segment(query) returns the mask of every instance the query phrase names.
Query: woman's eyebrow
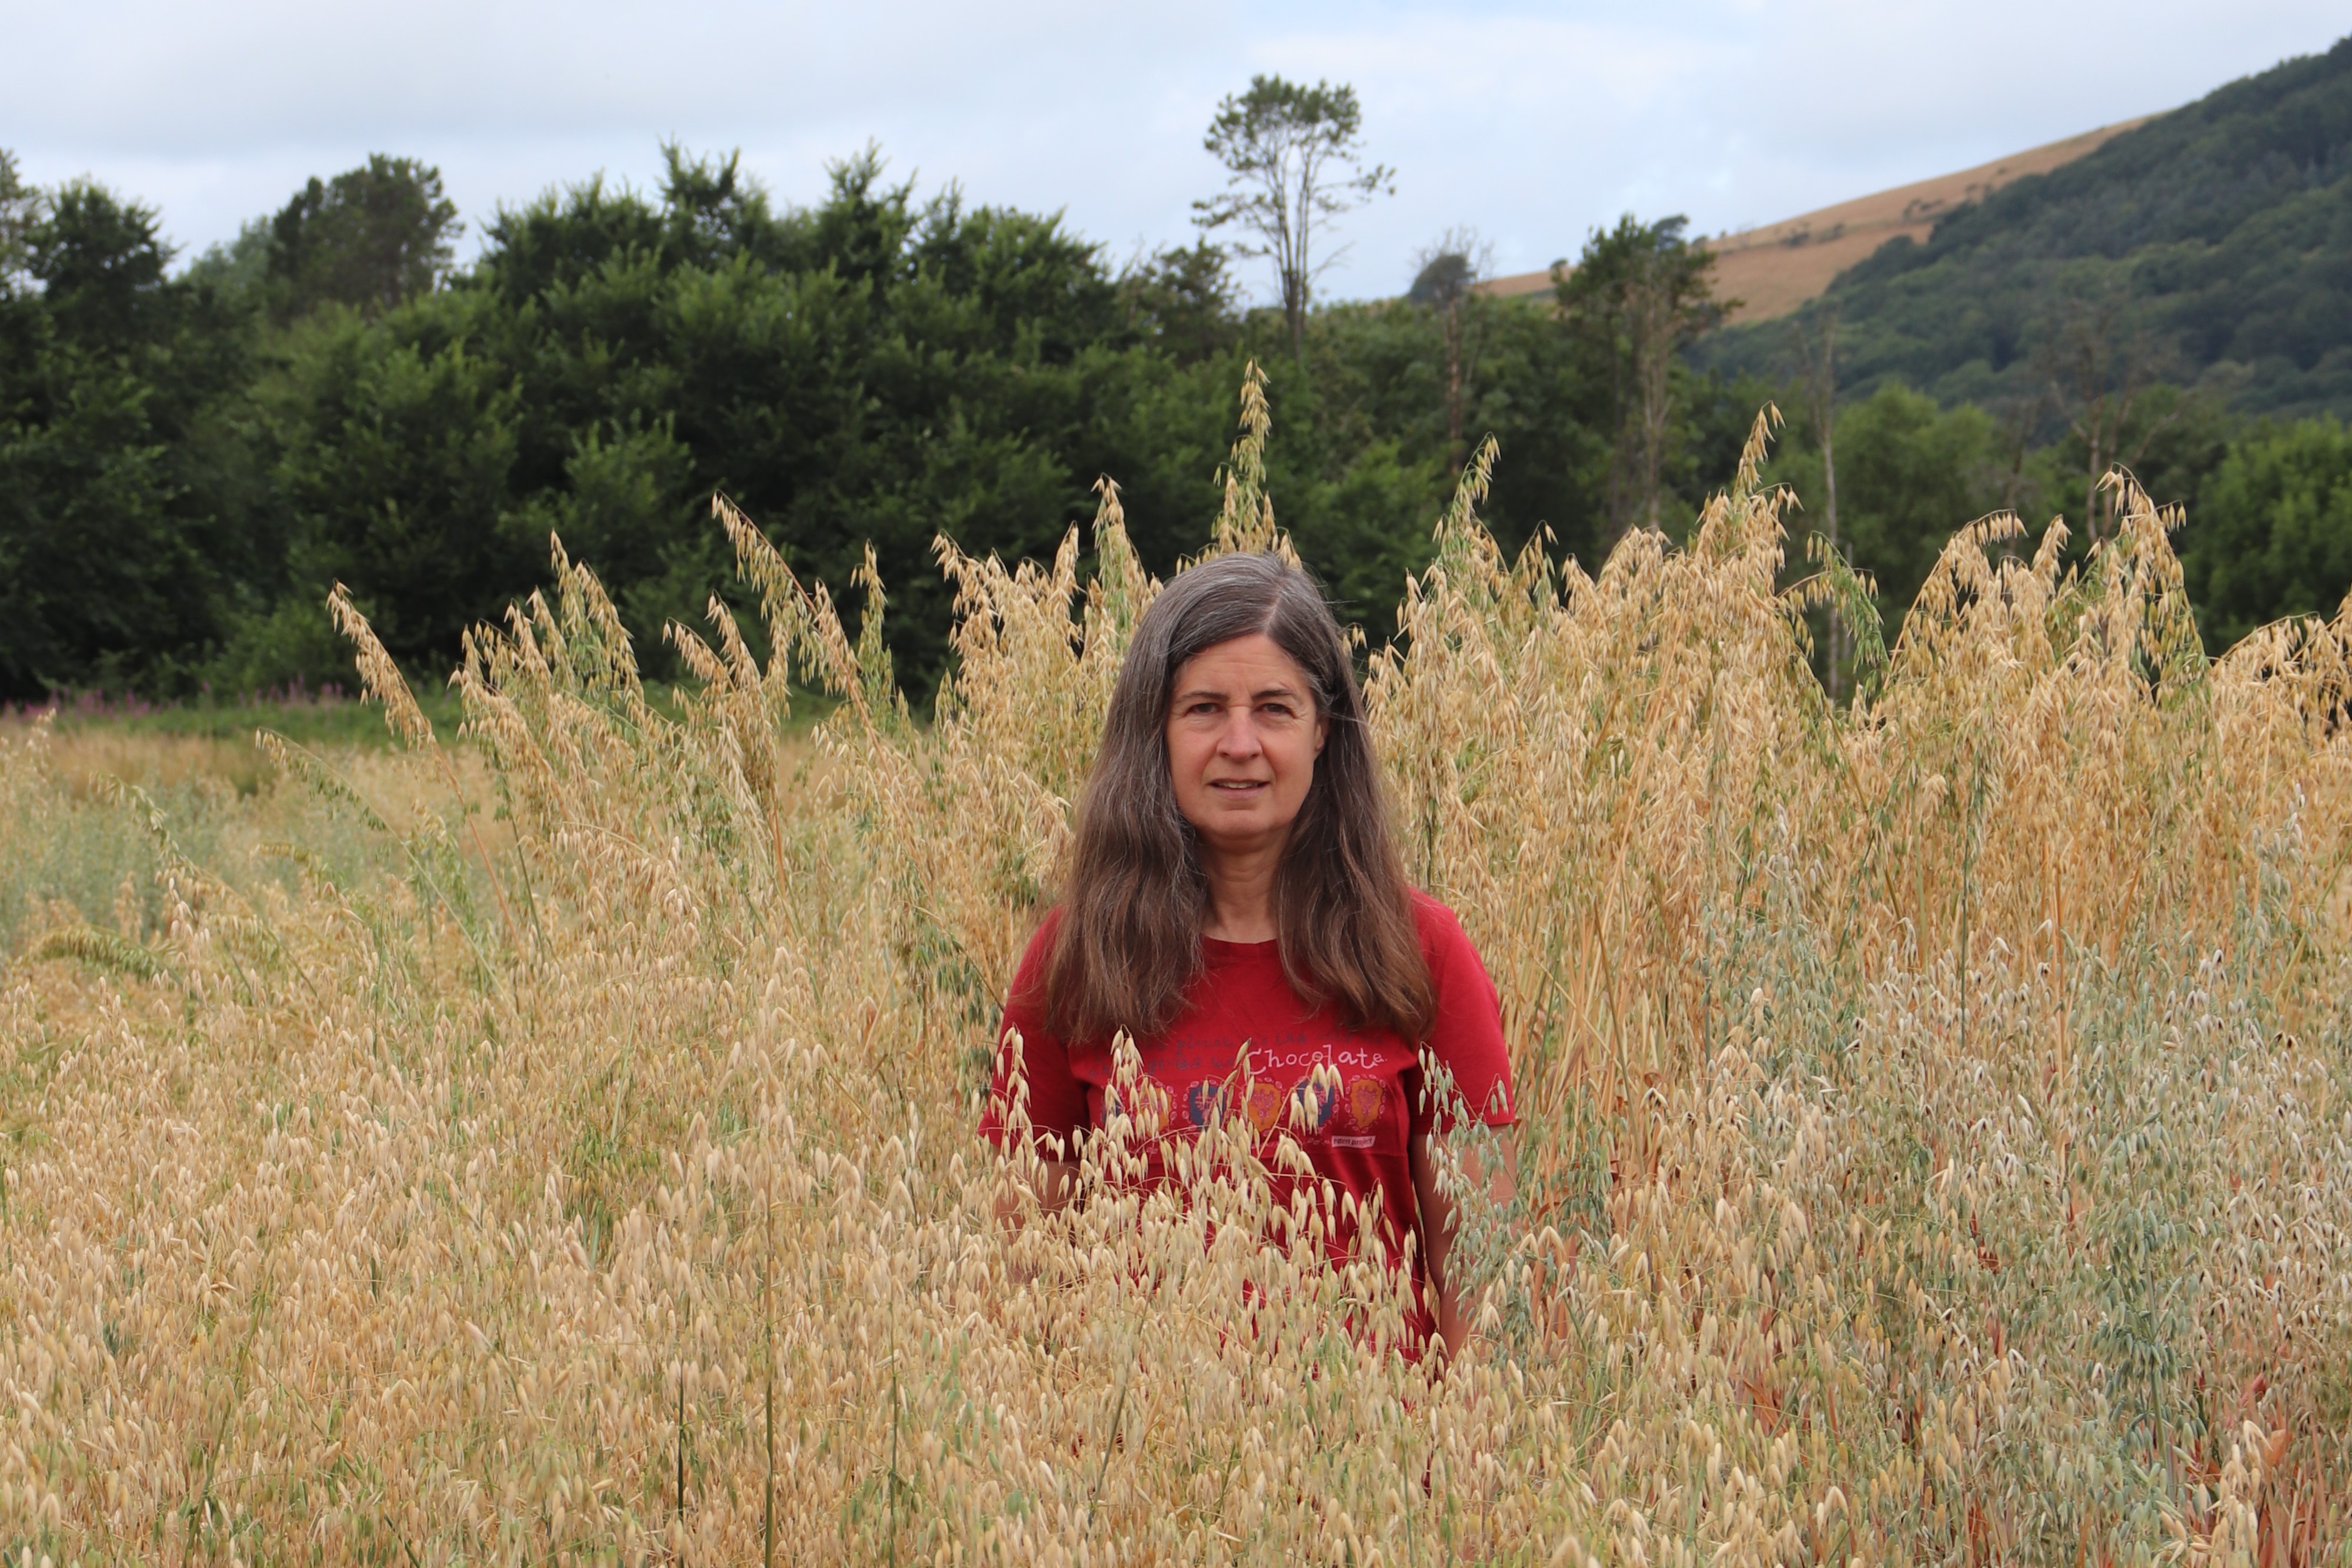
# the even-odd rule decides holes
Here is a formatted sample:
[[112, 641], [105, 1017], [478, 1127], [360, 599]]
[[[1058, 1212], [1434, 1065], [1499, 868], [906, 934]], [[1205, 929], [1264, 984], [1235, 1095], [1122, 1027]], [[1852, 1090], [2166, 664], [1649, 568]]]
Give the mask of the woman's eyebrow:
[[[1184, 702], [1201, 698], [1223, 701], [1228, 697], [1224, 688], [1195, 687], [1178, 691], [1171, 702]], [[1253, 701], [1279, 696], [1298, 699], [1300, 693], [1286, 682], [1255, 689], [1250, 695]]]

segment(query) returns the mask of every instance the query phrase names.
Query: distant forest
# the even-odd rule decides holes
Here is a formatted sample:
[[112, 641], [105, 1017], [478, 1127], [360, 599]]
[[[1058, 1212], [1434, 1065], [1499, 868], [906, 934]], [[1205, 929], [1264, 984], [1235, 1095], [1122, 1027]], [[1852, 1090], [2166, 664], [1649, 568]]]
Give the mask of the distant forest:
[[[2352, 37], [2322, 55], [2292, 60], [2149, 121], [2047, 174], [2020, 180], [1943, 219], [1925, 244], [1899, 237], [1846, 273], [1792, 319], [1730, 327], [1694, 345], [1692, 363], [1731, 382], [1811, 381], [1782, 406], [1801, 411], [1780, 465], [1816, 520], [1825, 514], [1822, 383], [1834, 388], [1833, 460], [1842, 544], [1879, 575], [1883, 601], [1899, 606], [1942, 542], [1945, 518], [2014, 507], [2033, 526], [2063, 512], [2080, 547], [2105, 527], [2095, 477], [2118, 463], [2188, 516], [2177, 543], [2208, 646], [2217, 650], [2279, 615], [2335, 612], [2352, 580], [2352, 449], [2341, 421], [2352, 413]], [[1896, 502], [1845, 503], [1881, 488], [1894, 470], [1915, 476]]]
[[1246, 363], [1265, 366], [1276, 425], [1269, 479], [1279, 518], [1346, 610], [1379, 639], [1470, 447], [1491, 433], [1502, 452], [1487, 517], [1500, 538], [1597, 565], [1627, 528], [1684, 528], [1768, 399], [1789, 418], [1773, 465], [1803, 503], [1797, 518], [1875, 577], [1889, 632], [1952, 530], [1992, 508], [2065, 517], [2079, 553], [2103, 530], [2094, 473], [2120, 461], [2190, 518], [2179, 541], [2210, 644], [2285, 612], [2334, 612], [2352, 569], [2352, 42], [2232, 86], [1872, 256], [1794, 319], [1723, 328], [1706, 256], [1676, 219], [1628, 219], [1591, 235], [1555, 297], [1498, 301], [1475, 291], [1476, 247], [1449, 235], [1390, 301], [1245, 308], [1246, 259], [1210, 239], [1122, 265], [1060, 222], [894, 181], [875, 152], [836, 164], [823, 202], [779, 208], [729, 159], [671, 150], [655, 192], [590, 180], [491, 214], [474, 261], [456, 264], [461, 224], [432, 168], [391, 155], [307, 185], [239, 236], [176, 269], [154, 210], [89, 181], [34, 190], [0, 152], [0, 699], [103, 689], [184, 698], [339, 677], [349, 666], [321, 608], [328, 585], [346, 582], [397, 655], [425, 672], [454, 663], [463, 629], [547, 581], [551, 533], [612, 587], [646, 664], [665, 673], [664, 622], [699, 622], [709, 594], [738, 591], [708, 507], [714, 488], [741, 503], [802, 573], [843, 589], [870, 540], [890, 593], [889, 639], [901, 674], [919, 689], [942, 670], [947, 603], [929, 549], [936, 535], [1009, 557], [1047, 555], [1110, 476], [1150, 565], [1164, 571], [1204, 539]]

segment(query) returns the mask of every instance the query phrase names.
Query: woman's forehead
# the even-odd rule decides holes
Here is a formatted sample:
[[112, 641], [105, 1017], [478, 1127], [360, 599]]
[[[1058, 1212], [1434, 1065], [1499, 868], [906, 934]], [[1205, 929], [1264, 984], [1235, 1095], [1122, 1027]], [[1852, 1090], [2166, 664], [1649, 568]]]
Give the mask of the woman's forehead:
[[1177, 670], [1174, 686], [1179, 693], [1193, 689], [1255, 693], [1283, 686], [1303, 694], [1312, 690], [1312, 682], [1303, 666], [1271, 638], [1261, 632], [1254, 632], [1212, 645], [1184, 662]]

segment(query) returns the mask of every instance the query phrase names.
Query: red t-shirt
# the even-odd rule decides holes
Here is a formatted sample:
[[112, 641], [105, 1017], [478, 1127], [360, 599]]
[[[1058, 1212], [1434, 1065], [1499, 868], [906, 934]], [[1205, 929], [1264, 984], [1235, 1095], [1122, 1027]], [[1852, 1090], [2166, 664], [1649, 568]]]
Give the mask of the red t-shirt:
[[[1203, 938], [1203, 966], [1182, 1012], [1161, 1033], [1136, 1041], [1143, 1074], [1167, 1094], [1167, 1135], [1190, 1135], [1220, 1113], [1245, 1113], [1265, 1140], [1288, 1129], [1321, 1177], [1361, 1204], [1379, 1195], [1381, 1239], [1391, 1260], [1403, 1257], [1402, 1239], [1419, 1234], [1419, 1216], [1407, 1151], [1414, 1134], [1451, 1122], [1427, 1102], [1418, 1047], [1387, 1028], [1351, 1029], [1334, 1008], [1309, 1009], [1286, 981], [1275, 942], [1243, 944]], [[1064, 1041], [1045, 1023], [1042, 973], [1062, 913], [1049, 912], [1021, 961], [999, 1030], [1000, 1051], [980, 1132], [1002, 1145], [1015, 1030], [1022, 1039], [1031, 1128], [1049, 1156], [1048, 1136], [1060, 1139], [1063, 1158], [1074, 1158], [1078, 1136], [1106, 1124], [1107, 1095], [1115, 1097], [1109, 1040]], [[1417, 891], [1412, 896], [1420, 942], [1434, 988], [1435, 1014], [1425, 1045], [1453, 1077], [1461, 1103], [1491, 1127], [1515, 1122], [1509, 1068], [1495, 988], [1452, 910]], [[1334, 1257], [1345, 1257], [1356, 1239], [1336, 1228], [1329, 1237]], [[1237, 1069], [1244, 1041], [1249, 1049], [1247, 1079]], [[1423, 1242], [1412, 1249], [1418, 1284]]]

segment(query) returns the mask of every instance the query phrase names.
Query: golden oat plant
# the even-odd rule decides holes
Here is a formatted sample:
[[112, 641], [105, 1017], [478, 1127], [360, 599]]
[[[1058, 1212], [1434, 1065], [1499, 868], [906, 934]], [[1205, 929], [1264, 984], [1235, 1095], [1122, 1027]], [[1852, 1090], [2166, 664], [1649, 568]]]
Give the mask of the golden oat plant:
[[[1757, 483], [1767, 424], [1683, 549], [1635, 532], [1590, 577], [1533, 551], [1506, 560], [1476, 519], [1493, 450], [1473, 461], [1367, 685], [1412, 874], [1460, 911], [1496, 979], [1520, 1087], [1521, 1190], [1507, 1207], [1470, 1202], [1462, 1266], [1481, 1293], [1479, 1344], [1450, 1371], [1404, 1362], [1395, 1274], [1321, 1262], [1328, 1203], [1277, 1176], [1299, 1154], [1214, 1131], [1180, 1147], [1176, 1184], [1145, 1195], [1122, 1179], [1168, 1110], [1123, 1049], [1124, 1114], [1085, 1151], [1077, 1203], [1040, 1213], [1033, 1166], [972, 1137], [998, 998], [1054, 883], [1103, 706], [1152, 581], [1124, 537], [1116, 489], [1048, 564], [940, 556], [956, 591], [955, 671], [923, 720], [891, 683], [871, 566], [858, 636], [731, 506], [718, 510], [766, 621], [764, 660], [716, 601], [708, 629], [668, 632], [696, 681], [678, 706], [653, 701], [597, 580], [557, 550], [552, 588], [468, 641], [459, 750], [430, 733], [387, 662], [369, 674], [410, 748], [399, 772], [278, 745], [275, 781], [236, 809], [291, 839], [222, 836], [208, 862], [134, 797], [100, 804], [149, 845], [163, 919], [119, 921], [32, 888], [0, 988], [0, 1542], [8, 1561], [1597, 1563], [2352, 1563], [2352, 1060], [2347, 1060], [2347, 622], [2280, 624], [2210, 664], [2199, 653], [2162, 516], [2119, 475], [2120, 530], [2078, 568], [2005, 517], [1961, 529], [1861, 696], [1831, 703], [1807, 665], [1806, 611], [1865, 615], [1865, 586], [1840, 569], [1782, 589], [1785, 495]], [[1286, 548], [1265, 483], [1265, 404], [1254, 379], [1209, 549]], [[0, 745], [0, 852], [20, 862], [67, 819], [39, 738]], [[833, 704], [809, 739], [791, 708], [813, 686]], [[374, 844], [368, 857], [305, 848], [338, 831]]]

